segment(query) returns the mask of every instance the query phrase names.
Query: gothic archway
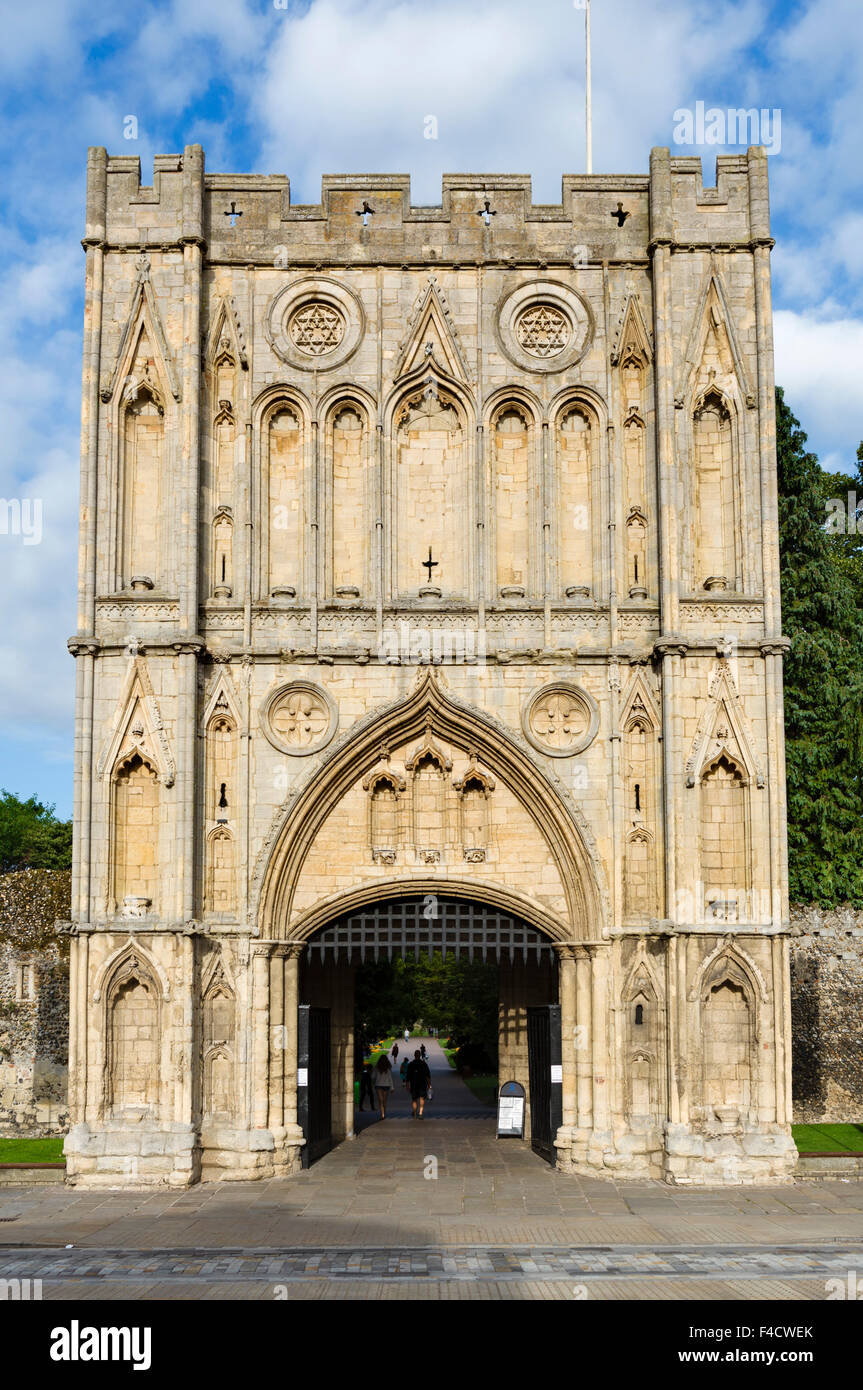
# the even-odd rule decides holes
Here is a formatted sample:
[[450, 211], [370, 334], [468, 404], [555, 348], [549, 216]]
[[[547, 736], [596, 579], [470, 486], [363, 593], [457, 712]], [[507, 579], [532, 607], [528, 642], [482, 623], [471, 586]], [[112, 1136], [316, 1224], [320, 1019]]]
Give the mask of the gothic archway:
[[[476, 751], [484, 766], [508, 788], [546, 845], [562, 886], [565, 911], [551, 927], [560, 939], [598, 939], [607, 920], [607, 900], [600, 865], [587, 827], [576, 806], [559, 791], [520, 738], [446, 689], [433, 667], [427, 667], [408, 696], [364, 720], [335, 743], [332, 752], [275, 820], [257, 867], [251, 910], [264, 940], [298, 939], [299, 930], [315, 930], [322, 920], [315, 912], [299, 921], [294, 909], [294, 894], [305, 861], [323, 824], [353, 786], [375, 768], [383, 742], [392, 746], [430, 733]], [[436, 892], [466, 891], [472, 897], [500, 894], [502, 886], [489, 876], [457, 887], [452, 878], [426, 876]], [[364, 891], [378, 896], [399, 893], [398, 875], [373, 887], [358, 885]], [[539, 906], [526, 893], [516, 910], [528, 920], [538, 921]]]

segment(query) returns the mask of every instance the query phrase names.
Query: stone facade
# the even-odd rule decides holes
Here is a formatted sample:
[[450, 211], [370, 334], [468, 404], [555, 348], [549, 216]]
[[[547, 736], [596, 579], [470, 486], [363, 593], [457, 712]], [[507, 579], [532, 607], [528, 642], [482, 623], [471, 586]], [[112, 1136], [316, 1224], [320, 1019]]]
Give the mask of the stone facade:
[[334, 1030], [333, 1133], [348, 1133], [350, 980], [335, 966], [324, 981], [308, 965], [308, 943], [337, 916], [401, 897], [442, 893], [498, 908], [538, 929], [555, 947], [553, 981], [502, 970], [502, 1054], [523, 1067], [525, 1007], [552, 988], [563, 1013], [561, 1167], [699, 1182], [785, 1179], [793, 1165], [780, 620], [766, 155], [759, 149], [717, 160], [717, 187], [703, 187], [700, 161], [654, 150], [649, 175], [565, 177], [559, 206], [535, 206], [524, 176], [446, 176], [441, 207], [414, 207], [403, 176], [325, 177], [320, 205], [293, 206], [286, 177], [206, 174], [200, 146], [155, 159], [153, 187], [141, 187], [139, 160], [89, 152], [80, 578], [73, 910], [69, 1178], [81, 1183], [168, 1182], [292, 1172], [304, 1142], [297, 1115], [297, 1005], [329, 994]]
[[70, 875], [67, 871], [25, 870], [0, 876], [0, 1136], [41, 1136], [65, 1132], [68, 1127], [67, 1084], [69, 984], [67, 943], [55, 935], [54, 924], [59, 915], [68, 916]]
[[794, 1120], [803, 1123], [860, 1123], [863, 1116], [863, 1021], [860, 1004], [863, 997], [863, 913], [846, 908], [826, 911], [813, 906], [792, 908], [791, 985]]

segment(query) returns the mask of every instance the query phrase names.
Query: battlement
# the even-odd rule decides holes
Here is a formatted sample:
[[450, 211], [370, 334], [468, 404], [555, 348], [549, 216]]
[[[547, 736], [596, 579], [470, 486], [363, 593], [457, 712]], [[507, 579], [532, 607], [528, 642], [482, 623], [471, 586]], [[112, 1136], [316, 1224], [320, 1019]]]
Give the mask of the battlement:
[[155, 156], [152, 185], [142, 185], [139, 157], [110, 156], [100, 147], [89, 151], [87, 242], [102, 242], [109, 249], [179, 245], [191, 239], [206, 246], [209, 260], [272, 265], [278, 254], [287, 261], [386, 263], [441, 261], [457, 264], [516, 260], [551, 264], [624, 263], [644, 261], [658, 242], [685, 248], [745, 247], [769, 237], [766, 154], [762, 148], [716, 158], [716, 186], [705, 186], [700, 158], [672, 157], [667, 147], [652, 150], [650, 174], [563, 175], [560, 204], [534, 204], [530, 175], [481, 173], [444, 174], [439, 206], [414, 205], [409, 174], [325, 174], [318, 204], [292, 204], [290, 180], [286, 175], [206, 173], [202, 148], [193, 144], [180, 153]]

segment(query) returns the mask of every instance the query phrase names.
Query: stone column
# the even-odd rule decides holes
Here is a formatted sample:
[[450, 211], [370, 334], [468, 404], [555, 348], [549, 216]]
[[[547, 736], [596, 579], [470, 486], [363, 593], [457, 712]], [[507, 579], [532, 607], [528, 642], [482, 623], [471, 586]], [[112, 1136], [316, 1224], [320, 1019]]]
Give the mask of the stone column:
[[270, 999], [269, 959], [272, 943], [259, 943], [252, 947], [253, 1029], [252, 1077], [252, 1127], [256, 1130], [267, 1130], [269, 1117]]
[[576, 957], [574, 948], [568, 945], [555, 946], [559, 969], [559, 997], [561, 1012], [562, 1063], [562, 1130], [569, 1131], [577, 1124], [577, 1086], [576, 1071], [578, 1051], [577, 1044]]
[[285, 1038], [284, 1061], [284, 1117], [285, 1143], [284, 1154], [286, 1171], [294, 1171], [300, 1167], [300, 1152], [304, 1139], [298, 1121], [297, 1085], [298, 1051], [299, 962], [301, 954], [305, 946], [305, 942], [290, 942], [285, 945], [284, 962], [284, 1016]]
[[593, 963], [588, 948], [579, 947], [574, 950], [576, 985], [576, 1024], [578, 1031], [575, 1039], [576, 1101], [577, 1125], [579, 1131], [586, 1137], [593, 1128], [591, 1065], [592, 1048], [591, 981]]
[[285, 1050], [287, 1038], [285, 1023], [285, 947], [277, 946], [269, 962], [270, 1026], [270, 1061], [268, 1094], [269, 1098], [268, 1126], [273, 1133], [277, 1148], [284, 1135]]
[[608, 984], [610, 957], [610, 948], [606, 945], [593, 944], [589, 948], [592, 968], [591, 989], [591, 1013], [592, 1017], [591, 1052], [593, 1091], [593, 1121], [594, 1137], [610, 1131], [608, 1019]]

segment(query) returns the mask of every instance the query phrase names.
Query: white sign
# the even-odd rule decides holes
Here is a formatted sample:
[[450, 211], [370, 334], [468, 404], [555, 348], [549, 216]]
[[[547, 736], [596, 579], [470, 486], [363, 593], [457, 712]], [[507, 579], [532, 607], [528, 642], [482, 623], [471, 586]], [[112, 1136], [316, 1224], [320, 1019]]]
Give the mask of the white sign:
[[308, 1068], [298, 1068], [297, 1075], [297, 1085], [301, 1087], [306, 1087], [308, 1084]]
[[500, 1096], [498, 1106], [498, 1134], [521, 1134], [524, 1126], [524, 1097], [516, 1096]]
[[557, 1065], [553, 1064], [550, 1069], [551, 1073], [551, 1084], [562, 1084], [562, 1065]]

